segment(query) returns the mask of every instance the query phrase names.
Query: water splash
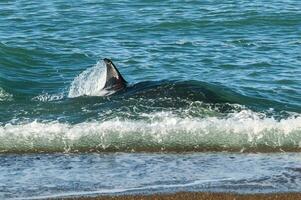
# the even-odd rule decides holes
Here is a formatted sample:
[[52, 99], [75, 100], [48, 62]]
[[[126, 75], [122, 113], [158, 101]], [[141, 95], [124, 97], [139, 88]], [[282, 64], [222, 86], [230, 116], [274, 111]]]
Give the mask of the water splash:
[[108, 94], [108, 91], [102, 89], [105, 87], [106, 69], [103, 62], [99, 61], [95, 66], [86, 70], [77, 76], [71, 84], [68, 95], [69, 98], [73, 98], [75, 97], [87, 95], [88, 96], [103, 96]]
[[12, 95], [8, 93], [3, 89], [0, 87], [0, 102], [3, 101], [11, 101], [13, 99], [13, 95]]

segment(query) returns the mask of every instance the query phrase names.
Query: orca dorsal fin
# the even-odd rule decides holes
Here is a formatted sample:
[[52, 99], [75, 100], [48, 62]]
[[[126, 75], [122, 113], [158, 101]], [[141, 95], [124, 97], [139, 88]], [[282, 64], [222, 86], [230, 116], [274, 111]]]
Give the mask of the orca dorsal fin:
[[116, 67], [110, 59], [104, 58], [104, 62], [106, 67], [106, 82], [104, 88], [104, 89], [111, 90], [118, 90], [123, 89], [126, 85], [127, 83], [120, 73]]

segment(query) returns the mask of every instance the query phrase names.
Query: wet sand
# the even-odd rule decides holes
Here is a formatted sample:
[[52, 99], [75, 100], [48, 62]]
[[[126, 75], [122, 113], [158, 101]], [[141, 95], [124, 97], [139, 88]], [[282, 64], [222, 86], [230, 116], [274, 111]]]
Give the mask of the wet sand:
[[114, 196], [110, 196], [88, 197], [81, 197], [65, 198], [62, 199], [67, 200], [121, 200], [184, 200], [195, 200], [193, 199], [202, 200], [273, 200], [277, 199], [282, 200], [301, 200], [301, 193], [291, 193], [269, 194], [243, 194], [221, 193], [215, 193], [193, 192], [178, 192], [180, 193], [169, 194], [165, 194], [143, 195], [134, 195]]

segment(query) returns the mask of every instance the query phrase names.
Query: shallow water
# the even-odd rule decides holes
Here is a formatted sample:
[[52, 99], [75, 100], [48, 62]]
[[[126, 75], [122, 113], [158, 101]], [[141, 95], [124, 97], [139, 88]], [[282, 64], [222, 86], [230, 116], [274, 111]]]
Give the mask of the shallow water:
[[[70, 152], [78, 160], [97, 157], [114, 158], [115, 154], [102, 154], [106, 152], [143, 152], [146, 157], [156, 155], [150, 152], [164, 152], [166, 157], [184, 159], [182, 152], [207, 152], [201, 156], [210, 156], [213, 150], [222, 161], [231, 155], [223, 152], [269, 152], [273, 154], [260, 154], [276, 166], [282, 166], [267, 155], [298, 158], [298, 153], [287, 154], [278, 152], [301, 152], [301, 43], [300, 2], [295, 0], [287, 1], [276, 0], [268, 4], [260, 1], [194, 2], [170, 1], [151, 3], [144, 1], [133, 1], [97, 2], [87, 1], [73, 2], [61, 0], [35, 3], [31, 1], [0, 2], [0, 145], [1, 159], [18, 159], [17, 163], [9, 167], [1, 165], [0, 186], [6, 189], [6, 172], [10, 169], [13, 174], [21, 173], [20, 169], [14, 167], [31, 161], [32, 152], [43, 160], [54, 169], [61, 166], [60, 159], [65, 159]], [[110, 96], [103, 96], [104, 68], [101, 60], [105, 57], [111, 58], [129, 84], [127, 88]], [[26, 187], [19, 196], [17, 185], [14, 190], [0, 190], [0, 196], [5, 197], [51, 195], [52, 192], [39, 193]], [[292, 178], [296, 183], [292, 190], [289, 182], [282, 182], [282, 191], [297, 191], [301, 178], [296, 175]], [[104, 190], [96, 179], [93, 184], [89, 183], [86, 188], [67, 189], [63, 192], [84, 191], [96, 183], [98, 190]], [[185, 184], [179, 173], [172, 185]], [[48, 183], [41, 182], [39, 189], [46, 192]], [[124, 156], [140, 159], [140, 154], [124, 154]], [[151, 181], [137, 186], [150, 185], [155, 190], [156, 184]], [[271, 170], [262, 176], [273, 177], [276, 171]], [[60, 188], [61, 182], [53, 181], [53, 188]], [[44, 164], [37, 162], [37, 166], [28, 170], [40, 169]], [[222, 189], [223, 181], [217, 181], [217, 190]], [[191, 164], [189, 170], [196, 172], [199, 168]], [[82, 162], [77, 162], [75, 168], [83, 169]], [[248, 192], [250, 188], [236, 189], [240, 192]], [[28, 174], [25, 185], [34, 177]], [[245, 153], [251, 161], [256, 158]], [[251, 178], [245, 182], [253, 183]], [[191, 157], [200, 155], [191, 153]]]
[[187, 153], [183, 154], [139, 153], [130, 154], [126, 153], [94, 154], [38, 154], [1, 156], [0, 160], [2, 164], [1, 173], [0, 197], [12, 199], [39, 199], [52, 197], [73, 196], [90, 196], [110, 194], [129, 194], [186, 191], [238, 192], [245, 193], [300, 192], [301, 177], [300, 158], [298, 153], [249, 154], [227, 153]]

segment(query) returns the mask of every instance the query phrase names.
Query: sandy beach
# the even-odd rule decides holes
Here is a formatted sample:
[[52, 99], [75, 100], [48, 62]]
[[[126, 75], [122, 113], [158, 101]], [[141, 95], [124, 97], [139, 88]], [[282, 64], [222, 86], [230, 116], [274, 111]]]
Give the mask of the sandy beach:
[[283, 200], [297, 200], [301, 199], [301, 193], [292, 193], [270, 194], [243, 194], [221, 193], [213, 193], [193, 192], [178, 192], [180, 193], [169, 194], [165, 194], [143, 195], [134, 195], [114, 196], [110, 196], [88, 197], [82, 197], [64, 198], [60, 198], [66, 200], [178, 200], [183, 199], [188, 200], [186, 199], [193, 200], [195, 199], [200, 200], [272, 200], [276, 199]]

